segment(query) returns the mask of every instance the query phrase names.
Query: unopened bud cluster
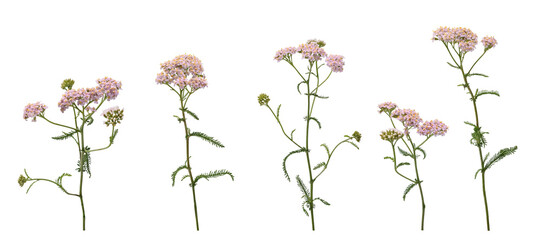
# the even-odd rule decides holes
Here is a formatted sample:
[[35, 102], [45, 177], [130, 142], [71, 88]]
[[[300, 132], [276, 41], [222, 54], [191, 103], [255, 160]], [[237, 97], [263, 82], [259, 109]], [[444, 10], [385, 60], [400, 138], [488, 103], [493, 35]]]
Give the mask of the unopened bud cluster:
[[118, 124], [120, 124], [120, 121], [123, 120], [123, 109], [119, 109], [117, 106], [104, 110], [105, 111], [101, 114], [108, 120], [104, 122], [108, 127], [110, 125], [115, 126]]
[[263, 93], [258, 96], [258, 101], [261, 106], [266, 105], [267, 105], [270, 100], [269, 96]]
[[392, 128], [381, 132], [380, 136], [382, 140], [388, 141], [393, 143], [394, 142], [400, 139], [404, 136], [404, 133], [396, 129]]

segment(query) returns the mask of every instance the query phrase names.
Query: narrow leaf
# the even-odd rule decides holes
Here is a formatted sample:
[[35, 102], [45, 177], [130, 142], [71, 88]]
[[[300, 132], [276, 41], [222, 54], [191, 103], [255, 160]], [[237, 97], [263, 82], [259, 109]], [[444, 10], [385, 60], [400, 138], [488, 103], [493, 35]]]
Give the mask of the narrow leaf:
[[200, 132], [192, 132], [186, 137], [191, 137], [193, 136], [198, 137], [210, 143], [215, 146], [220, 148], [224, 148], [224, 146], [221, 142], [214, 138], [209, 136], [204, 133]]
[[173, 172], [171, 176], [172, 180], [172, 186], [176, 185], [175, 184], [176, 175], [177, 175], [179, 171], [183, 169], [187, 169], [187, 166], [185, 165], [181, 165], [183, 166], [180, 166]]
[[[314, 117], [310, 117], [308, 120], [312, 120], [316, 122], [319, 128], [320, 130], [321, 128], [321, 124], [318, 119], [317, 119]], [[307, 120], [307, 117], [305, 115], [304, 120]]]
[[330, 155], [330, 151], [327, 145], [326, 144], [322, 144], [319, 146], [323, 146], [325, 149], [328, 155], [329, 157]]
[[291, 152], [287, 154], [283, 161], [283, 168], [284, 174], [287, 180], [290, 181], [290, 178], [287, 171], [286, 166], [286, 162], [288, 158], [289, 157], [294, 154], [302, 152], [304, 152], [307, 150], [304, 148], [302, 148], [297, 150], [291, 151]]
[[234, 177], [232, 173], [227, 170], [223, 169], [220, 170], [217, 170], [211, 171], [208, 173], [201, 174], [195, 177], [194, 180], [194, 184], [196, 184], [199, 180], [203, 178], [204, 179], [209, 180], [209, 178], [216, 178], [222, 176], [229, 175], [234, 182]]
[[360, 149], [357, 144], [354, 144], [356, 143], [349, 141], [345, 141], [347, 142], [354, 146], [355, 148], [359, 150]]
[[482, 169], [478, 169], [475, 174], [474, 179], [476, 179], [476, 177], [478, 174], [478, 173], [482, 171]]
[[410, 153], [405, 151], [399, 147], [398, 148], [399, 151], [402, 155], [407, 156], [413, 158], [413, 157]]
[[182, 123], [184, 120], [184, 118], [182, 118], [176, 115], [172, 115], [179, 121], [177, 122]]
[[187, 109], [185, 109], [186, 114], [187, 113], [194, 118], [194, 119], [199, 120], [198, 116], [194, 113], [191, 111]]
[[516, 146], [508, 148], [501, 149], [498, 153], [497, 153], [491, 157], [491, 158], [485, 165], [485, 171], [491, 167], [497, 162], [501, 160], [507, 156], [511, 155], [515, 153], [518, 147]]
[[467, 74], [467, 76], [477, 76], [488, 77], [490, 76], [484, 75], [486, 74], [476, 73], [469, 73], [471, 74]]
[[314, 170], [315, 170], [322, 167], [326, 165], [325, 162], [321, 162], [317, 164], [313, 169]]
[[406, 198], [406, 196], [413, 187], [419, 183], [417, 182], [413, 182], [415, 183], [410, 183], [412, 184], [408, 185], [404, 192], [403, 197], [404, 202]]
[[281, 104], [280, 104], [277, 109], [277, 115], [276, 113], [277, 118], [279, 118], [280, 112]]
[[447, 64], [454, 68], [458, 69], [460, 68], [448, 62], [447, 63]]
[[426, 154], [424, 150], [418, 147], [417, 150], [419, 150], [423, 155], [423, 159], [427, 158], [426, 157]]
[[404, 166], [409, 165], [411, 164], [408, 162], [401, 162], [403, 163], [399, 163], [396, 168], [398, 169], [400, 166]]
[[328, 206], [331, 205], [330, 203], [318, 197], [319, 198], [315, 198], [314, 201], [316, 200], [320, 200], [323, 204], [328, 205]]
[[390, 157], [391, 156], [387, 156], [385, 157], [384, 158], [384, 159], [388, 159], [394, 162], [395, 161], [394, 158]]
[[52, 139], [57, 140], [64, 140], [68, 139], [68, 138], [73, 136], [73, 135], [78, 132], [76, 131], [72, 131], [67, 133], [65, 132], [61, 132], [64, 134], [59, 136], [53, 137], [52, 138]]
[[303, 182], [299, 175], [296, 176], [297, 184], [301, 190], [301, 192], [303, 193], [303, 197], [307, 202], [310, 198], [310, 192], [306, 186]]

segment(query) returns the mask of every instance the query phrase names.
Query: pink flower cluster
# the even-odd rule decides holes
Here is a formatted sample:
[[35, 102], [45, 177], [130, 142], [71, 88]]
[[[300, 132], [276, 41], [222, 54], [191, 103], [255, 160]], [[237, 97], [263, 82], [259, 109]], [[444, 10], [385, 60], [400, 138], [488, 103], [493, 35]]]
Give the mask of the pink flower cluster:
[[33, 104], [29, 104], [25, 107], [23, 117], [26, 121], [28, 118], [32, 118], [33, 123], [34, 122], [36, 121], [36, 117], [43, 113], [47, 108], [47, 106], [39, 102], [37, 102]]
[[458, 27], [458, 28], [441, 27], [434, 31], [433, 32], [433, 40], [440, 40], [444, 42], [453, 44], [458, 43], [459, 49], [463, 52], [469, 52], [474, 50], [478, 42], [478, 38], [477, 35], [467, 28]]
[[379, 113], [380, 113], [384, 112], [389, 113], [397, 107], [398, 106], [394, 103], [390, 102], [385, 102], [378, 105], [379, 110], [380, 108]]
[[403, 123], [406, 128], [413, 127], [413, 128], [417, 128], [421, 124], [422, 120], [419, 115], [415, 110], [405, 109], [396, 109], [392, 112], [391, 116], [395, 118], [396, 118]]
[[278, 51], [277, 52], [274, 58], [276, 60], [279, 62], [285, 57], [290, 56], [298, 52], [296, 47], [286, 47], [288, 48], [283, 48]]
[[322, 57], [326, 57], [327, 55], [323, 48], [320, 48], [318, 44], [315, 42], [305, 44], [301, 44], [298, 48], [299, 53], [301, 53], [303, 58], [308, 59], [308, 60], [313, 62], [321, 60]]
[[448, 130], [448, 126], [446, 125], [442, 122], [436, 119], [437, 120], [427, 121], [425, 122], [418, 128], [417, 133], [424, 136], [428, 136], [432, 135], [437, 136], [444, 136], [445, 134]]
[[483, 44], [485, 48], [485, 49], [489, 49], [494, 47], [497, 43], [496, 39], [494, 37], [490, 37], [486, 36], [488, 37], [484, 37], [481, 41]]
[[[68, 90], [63, 94], [61, 99], [58, 105], [60, 108], [61, 112], [63, 112], [69, 108], [72, 104], [76, 104], [83, 107], [89, 103], [93, 102], [96, 103], [103, 97], [107, 98], [107, 100], [115, 99], [118, 95], [122, 85], [120, 82], [108, 77], [97, 80], [98, 86], [92, 88], [88, 88], [74, 89]], [[86, 109], [89, 111], [92, 109]]]
[[[208, 86], [207, 81], [203, 74], [203, 69], [201, 61], [196, 57], [192, 55], [188, 54], [183, 54], [185, 55], [180, 55], [169, 61], [162, 63], [161, 66], [162, 71], [157, 75], [156, 82], [159, 84], [173, 84], [178, 86], [183, 89], [188, 85], [193, 89], [191, 90], [196, 90]], [[190, 74], [192, 75], [192, 79], [187, 79]]]
[[123, 118], [123, 108], [122, 110], [117, 106], [106, 109], [106, 110], [103, 111], [102, 116], [106, 118], [108, 120], [104, 122], [106, 125], [107, 126], [112, 125], [113, 127], [120, 123]]
[[329, 66], [333, 72], [341, 72], [343, 71], [344, 61], [344, 57], [340, 55], [330, 55], [326, 58], [326, 62], [327, 66]]

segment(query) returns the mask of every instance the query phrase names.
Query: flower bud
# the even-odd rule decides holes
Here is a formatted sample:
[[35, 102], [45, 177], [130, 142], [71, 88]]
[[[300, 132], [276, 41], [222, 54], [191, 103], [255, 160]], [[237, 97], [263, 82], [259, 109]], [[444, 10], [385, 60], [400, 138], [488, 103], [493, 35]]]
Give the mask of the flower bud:
[[18, 179], [18, 183], [21, 187], [25, 186], [23, 185], [29, 180], [21, 174]]
[[263, 93], [258, 96], [258, 101], [261, 106], [266, 105], [267, 105], [270, 100], [269, 96]]
[[358, 142], [360, 142], [362, 135], [357, 131], [355, 131], [352, 135], [353, 138]]
[[67, 79], [66, 79], [62, 82], [61, 87], [62, 89], [67, 90], [71, 90], [74, 84], [74, 80], [73, 80], [69, 78]]

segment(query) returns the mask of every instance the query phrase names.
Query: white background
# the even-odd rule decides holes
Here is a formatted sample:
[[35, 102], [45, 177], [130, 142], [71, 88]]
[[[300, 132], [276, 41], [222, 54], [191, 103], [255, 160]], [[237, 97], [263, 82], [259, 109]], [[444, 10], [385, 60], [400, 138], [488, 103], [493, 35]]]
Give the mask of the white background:
[[[460, 1], [444, 2], [380, 1], [376, 3], [345, 1], [178, 1], [127, 2], [95, 1], [87, 4], [73, 1], [19, 1], [0, 4], [1, 127], [0, 158], [0, 239], [211, 239], [290, 239], [304, 237], [311, 239], [388, 239], [398, 237], [404, 239], [537, 239], [540, 235], [539, 157], [536, 153], [539, 131], [534, 123], [539, 119], [538, 103], [540, 18], [534, 1], [514, 1], [514, 5], [495, 1]], [[300, 44], [311, 38], [325, 39], [328, 53], [345, 55], [345, 72], [333, 75], [320, 93], [331, 98], [317, 102], [314, 114], [323, 124], [323, 130], [311, 129], [312, 156], [317, 163], [325, 156], [321, 143], [335, 144], [356, 129], [363, 134], [360, 151], [346, 145], [336, 153], [328, 169], [316, 183], [315, 194], [333, 204], [315, 208], [316, 232], [310, 231], [310, 221], [301, 210], [301, 194], [294, 182], [286, 182], [280, 165], [283, 157], [295, 148], [283, 136], [268, 110], [257, 105], [257, 97], [262, 91], [270, 95], [273, 108], [283, 103], [281, 115], [287, 131], [297, 128], [298, 142], [303, 133], [305, 97], [296, 92], [297, 75], [286, 63], [273, 61], [274, 53], [281, 48]], [[87, 215], [87, 232], [81, 232], [80, 200], [63, 193], [51, 183], [37, 183], [28, 195], [15, 182], [25, 167], [32, 177], [55, 178], [65, 171], [75, 174], [77, 155], [75, 144], [50, 139], [63, 130], [40, 119], [35, 123], [22, 119], [25, 104], [40, 101], [50, 106], [45, 115], [58, 122], [71, 123], [70, 114], [61, 114], [57, 105], [63, 91], [59, 87], [64, 78], [76, 79], [75, 88], [96, 86], [95, 80], [105, 75], [123, 82], [119, 98], [103, 107], [118, 105], [125, 109], [125, 117], [114, 145], [110, 149], [93, 154], [92, 179], [85, 178], [84, 192]], [[494, 153], [502, 148], [518, 145], [518, 152], [486, 172], [492, 231], [486, 233], [480, 181], [472, 178], [479, 165], [476, 148], [468, 143], [471, 130], [463, 121], [474, 121], [471, 103], [460, 87], [461, 75], [445, 63], [450, 60], [442, 44], [430, 40], [433, 31], [440, 26], [461, 26], [470, 28], [480, 36], [494, 36], [499, 43], [478, 65], [477, 70], [491, 77], [471, 80], [473, 88], [500, 90], [502, 97], [485, 96], [478, 101], [482, 129], [489, 131], [487, 151]], [[197, 189], [201, 231], [195, 231], [191, 193], [185, 181], [172, 188], [170, 174], [182, 163], [185, 154], [183, 129], [171, 115], [178, 113], [178, 100], [166, 87], [154, 83], [161, 63], [183, 53], [192, 53], [202, 60], [210, 86], [193, 95], [189, 106], [202, 120], [189, 122], [191, 129], [202, 131], [221, 140], [227, 148], [219, 149], [198, 140], [192, 142], [193, 170], [198, 173], [225, 168], [236, 174], [235, 182], [225, 177], [201, 182]], [[425, 146], [428, 156], [419, 166], [427, 203], [425, 231], [420, 231], [420, 201], [416, 187], [403, 202], [402, 193], [408, 183], [393, 172], [391, 161], [382, 159], [390, 154], [390, 144], [379, 140], [379, 131], [390, 127], [388, 120], [377, 112], [377, 104], [394, 100], [400, 107], [416, 109], [424, 120], [438, 119], [450, 126], [447, 136], [431, 139]], [[90, 147], [106, 146], [109, 130], [100, 121], [88, 128]], [[306, 161], [299, 155], [288, 160], [290, 174], [306, 177]], [[64, 179], [68, 191], [77, 192], [78, 177]], [[480, 44], [477, 51], [467, 55], [468, 64], [482, 52]], [[305, 63], [297, 57], [297, 63], [303, 70]]]

